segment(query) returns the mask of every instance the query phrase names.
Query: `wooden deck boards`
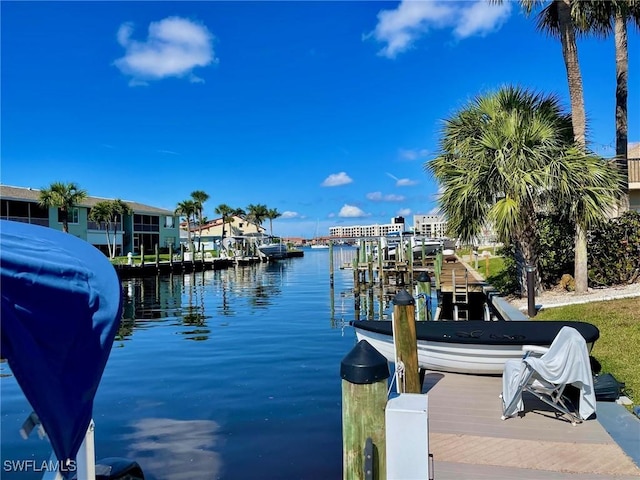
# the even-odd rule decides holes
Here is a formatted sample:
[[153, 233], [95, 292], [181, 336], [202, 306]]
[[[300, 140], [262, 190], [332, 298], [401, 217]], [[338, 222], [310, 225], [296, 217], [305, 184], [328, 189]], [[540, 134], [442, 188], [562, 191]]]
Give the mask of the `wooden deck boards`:
[[597, 420], [590, 420], [573, 427], [569, 421], [557, 417], [549, 407], [533, 398], [525, 397], [525, 416], [501, 420], [501, 377], [495, 377], [427, 372], [423, 392], [429, 394], [429, 447], [434, 456], [434, 480], [463, 479], [594, 479], [639, 479], [640, 470], [615, 442]]

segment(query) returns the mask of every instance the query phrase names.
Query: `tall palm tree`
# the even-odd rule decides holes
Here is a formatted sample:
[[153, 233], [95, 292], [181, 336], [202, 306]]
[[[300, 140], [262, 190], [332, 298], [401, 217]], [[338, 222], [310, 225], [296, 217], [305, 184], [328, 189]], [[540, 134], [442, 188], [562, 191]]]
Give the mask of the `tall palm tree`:
[[205, 192], [200, 190], [196, 190], [191, 193], [191, 197], [195, 203], [199, 229], [198, 230], [199, 234], [198, 243], [198, 251], [200, 251], [201, 241], [201, 235], [203, 223], [203, 207], [205, 202], [209, 199], [209, 195]]
[[[586, 119], [582, 77], [579, 63], [576, 39], [576, 25], [572, 10], [581, 0], [518, 0], [527, 15], [531, 15], [534, 11], [538, 11], [537, 20], [538, 29], [560, 40], [567, 76], [571, 108], [571, 118], [574, 141], [582, 148], [586, 148]], [[588, 286], [588, 280], [586, 232], [581, 230], [582, 226], [578, 223], [576, 227], [575, 269], [574, 274], [576, 289], [576, 293], [586, 293]], [[502, 0], [492, 0], [496, 3], [502, 3]]]
[[272, 223], [274, 219], [278, 218], [283, 215], [275, 208], [271, 209], [268, 209], [267, 212], [266, 216], [269, 220], [270, 228], [270, 236], [273, 236], [273, 232]]
[[616, 162], [620, 170], [623, 180], [623, 193], [619, 207], [620, 213], [628, 209], [628, 108], [627, 100], [628, 96], [628, 47], [627, 24], [630, 22], [640, 29], [640, 2], [632, 0], [621, 0], [601, 1], [592, 0], [576, 2], [572, 5], [572, 14], [582, 32], [600, 37], [609, 37], [613, 32], [615, 45], [616, 79], [616, 104], [615, 113], [616, 135]]
[[175, 213], [180, 216], [185, 217], [187, 224], [188, 241], [189, 247], [191, 252], [193, 252], [193, 245], [191, 237], [191, 227], [194, 222], [193, 219], [196, 213], [196, 203], [192, 200], [184, 200], [178, 204]]
[[76, 183], [69, 183], [55, 182], [45, 189], [41, 189], [39, 196], [39, 204], [46, 208], [55, 207], [59, 208], [62, 214], [63, 231], [68, 233], [68, 216], [74, 207], [84, 200], [87, 196], [87, 192], [79, 187]]
[[[615, 191], [616, 183], [607, 166], [596, 158], [585, 156], [573, 140], [570, 116], [562, 112], [559, 101], [555, 96], [544, 96], [516, 87], [505, 87], [496, 92], [476, 98], [445, 121], [441, 134], [439, 156], [425, 164], [443, 186], [440, 203], [453, 234], [465, 241], [470, 241], [477, 236], [487, 221], [492, 222], [500, 239], [516, 245], [520, 284], [524, 290], [525, 275], [523, 267], [527, 264], [537, 267], [539, 272], [536, 213], [554, 204], [560, 208], [565, 208], [584, 226], [589, 225], [610, 198], [600, 188], [599, 179], [604, 178]], [[579, 160], [588, 165], [588, 171], [579, 165]], [[577, 196], [571, 197], [571, 188], [578, 190]], [[575, 184], [568, 185], [573, 181], [571, 175], [576, 176]]]

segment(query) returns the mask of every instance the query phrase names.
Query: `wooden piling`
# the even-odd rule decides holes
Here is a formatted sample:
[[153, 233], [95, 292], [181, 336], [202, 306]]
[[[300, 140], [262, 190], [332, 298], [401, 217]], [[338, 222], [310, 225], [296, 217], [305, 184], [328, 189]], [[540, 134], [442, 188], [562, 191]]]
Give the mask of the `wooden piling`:
[[431, 279], [426, 271], [422, 271], [418, 277], [417, 282], [418, 292], [425, 295], [425, 300], [424, 307], [419, 309], [418, 316], [418, 320], [431, 320], [431, 312], [429, 306], [431, 294]]
[[159, 255], [159, 248], [157, 242], [155, 245], [155, 261], [156, 269], [159, 269], [160, 258]]
[[396, 367], [400, 360], [404, 366], [403, 379], [396, 378], [399, 393], [421, 393], [421, 389], [418, 368], [417, 341], [415, 321], [415, 300], [406, 290], [402, 290], [393, 298], [394, 308], [393, 332], [397, 358]]
[[173, 245], [171, 242], [169, 245], [169, 264], [171, 268], [171, 272], [173, 269]]
[[334, 285], [334, 261], [333, 248], [334, 246], [332, 241], [329, 241], [329, 260], [330, 266], [329, 264], [330, 272], [330, 286], [333, 287]]
[[[389, 371], [387, 360], [365, 340], [361, 340], [341, 362], [342, 396], [343, 464], [343, 480], [357, 480], [368, 478], [379, 480], [386, 480], [386, 449], [385, 426], [385, 410], [387, 399], [387, 382]], [[373, 472], [366, 472], [365, 467], [365, 445], [370, 437], [373, 444]]]
[[144, 249], [143, 245], [140, 245], [141, 261], [140, 266], [143, 267], [144, 267], [145, 262], [144, 259]]

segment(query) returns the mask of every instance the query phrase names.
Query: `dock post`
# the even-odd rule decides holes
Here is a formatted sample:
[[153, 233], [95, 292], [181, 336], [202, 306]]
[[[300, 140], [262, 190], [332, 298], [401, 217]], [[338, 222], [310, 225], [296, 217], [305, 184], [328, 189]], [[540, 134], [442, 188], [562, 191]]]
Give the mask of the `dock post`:
[[418, 292], [425, 295], [425, 303], [423, 308], [419, 308], [419, 320], [431, 320], [430, 302], [431, 294], [431, 281], [430, 277], [426, 271], [422, 271], [417, 279], [418, 285]]
[[[343, 441], [343, 480], [358, 480], [368, 478], [379, 480], [386, 480], [386, 452], [385, 411], [387, 400], [387, 380], [390, 374], [387, 359], [365, 340], [361, 340], [344, 358], [341, 363], [340, 373], [342, 380], [342, 419]], [[373, 444], [373, 472], [365, 472], [365, 445], [369, 437]]]
[[378, 280], [380, 288], [382, 288], [384, 284], [383, 279], [383, 259], [382, 242], [380, 238], [378, 240], [377, 248], [378, 256], [377, 254], [378, 264]]
[[[394, 308], [393, 334], [396, 348], [396, 374], [402, 373], [404, 378], [396, 378], [396, 383], [399, 393], [421, 393], [421, 386], [419, 375], [417, 348], [417, 340], [415, 320], [415, 300], [406, 290], [402, 290], [393, 298]], [[402, 372], [399, 372], [398, 366], [402, 361], [403, 367]]]
[[157, 243], [155, 245], [155, 262], [156, 268], [159, 272], [159, 247]]
[[140, 245], [141, 261], [140, 267], [144, 267], [145, 262], [144, 257], [144, 249], [143, 245]]
[[171, 242], [169, 245], [169, 263], [171, 271], [173, 270], [173, 245]]
[[334, 263], [333, 246], [333, 242], [329, 240], [329, 260], [330, 266], [329, 264], [330, 272], [330, 286], [333, 287], [334, 285]]

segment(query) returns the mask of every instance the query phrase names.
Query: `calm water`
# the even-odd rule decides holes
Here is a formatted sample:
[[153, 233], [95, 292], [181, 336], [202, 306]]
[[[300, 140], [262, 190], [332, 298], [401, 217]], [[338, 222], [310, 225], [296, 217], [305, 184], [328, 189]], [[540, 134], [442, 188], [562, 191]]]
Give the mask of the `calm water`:
[[[123, 281], [126, 300], [123, 323], [114, 345], [94, 404], [96, 458], [115, 456], [138, 460], [148, 479], [341, 479], [342, 465], [340, 362], [356, 343], [354, 330], [344, 324], [353, 319], [382, 315], [384, 306], [371, 297], [362, 299], [358, 313], [354, 308], [352, 271], [336, 268], [334, 290], [330, 289], [328, 250], [306, 250], [303, 258], [220, 271]], [[38, 463], [49, 458], [50, 444], [34, 435], [24, 441], [17, 432], [30, 410], [6, 363], [0, 363], [2, 460], [35, 459]], [[354, 250], [346, 248], [334, 251], [336, 265], [349, 261]], [[9, 473], [2, 471], [1, 478], [38, 479], [41, 474]]]

